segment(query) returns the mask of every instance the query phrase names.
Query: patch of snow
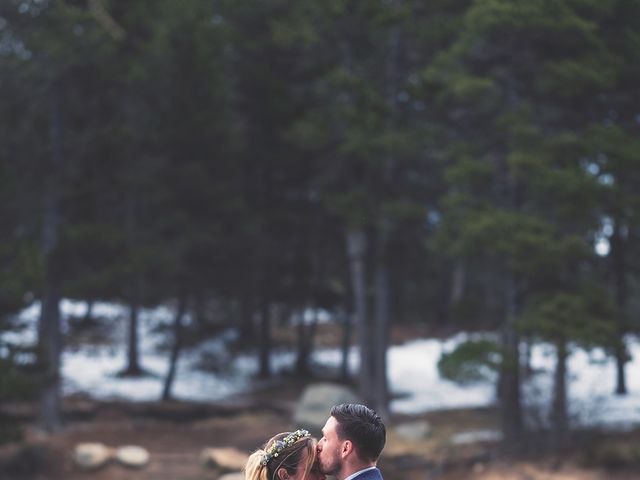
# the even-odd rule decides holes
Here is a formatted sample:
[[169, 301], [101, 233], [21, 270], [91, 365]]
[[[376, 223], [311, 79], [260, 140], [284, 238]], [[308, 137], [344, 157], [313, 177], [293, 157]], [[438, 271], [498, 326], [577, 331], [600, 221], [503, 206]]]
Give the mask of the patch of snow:
[[[167, 306], [140, 310], [140, 366], [150, 374], [140, 378], [121, 378], [116, 375], [125, 368], [127, 360], [126, 343], [129, 308], [117, 304], [95, 303], [92, 314], [109, 321], [113, 328], [111, 345], [81, 345], [74, 350], [66, 349], [62, 357], [63, 393], [85, 392], [97, 398], [122, 398], [135, 401], [155, 400], [159, 398], [168, 366], [168, 353], [158, 349], [164, 335], [154, 332], [156, 327], [170, 325], [173, 320], [174, 310]], [[387, 354], [389, 384], [393, 397], [390, 407], [395, 413], [416, 414], [434, 410], [492, 406], [495, 402], [495, 387], [492, 382], [461, 386], [440, 377], [437, 367], [441, 354], [450, 351], [465, 340], [483, 338], [497, 339], [493, 334], [459, 334], [444, 340], [418, 339], [390, 347]], [[632, 359], [626, 366], [629, 395], [617, 396], [613, 393], [615, 385], [615, 363], [601, 348], [588, 351], [574, 347], [568, 361], [568, 388], [570, 415], [575, 424], [620, 429], [640, 424], [640, 344], [636, 338], [628, 337], [628, 346]], [[224, 346], [238, 334], [233, 330], [228, 330], [196, 347], [184, 349], [179, 360], [172, 392], [177, 399], [211, 401], [249, 390], [254, 385], [259, 366], [257, 356], [248, 354], [230, 355]], [[549, 344], [538, 343], [531, 350], [531, 365], [536, 374], [523, 383], [523, 399], [527, 409], [533, 412], [533, 421], [546, 421], [553, 389], [554, 350]], [[40, 305], [35, 303], [20, 314], [18, 319], [28, 327], [18, 332], [5, 332], [1, 339], [25, 346], [35, 343]], [[335, 368], [341, 364], [342, 356], [339, 349], [322, 349], [313, 352], [312, 361], [318, 365]], [[292, 368], [295, 361], [295, 352], [279, 351], [272, 355], [272, 370], [279, 371]], [[226, 372], [206, 372], [201, 367], [203, 352], [221, 356], [225, 362]], [[61, 303], [64, 330], [69, 315], [82, 316], [86, 313], [87, 303], [66, 300]], [[348, 356], [349, 372], [357, 372], [359, 359], [357, 347], [351, 347]]]
[[391, 410], [398, 413], [411, 414], [420, 413], [426, 411], [453, 408], [465, 408], [483, 406], [493, 403], [495, 389], [493, 385], [485, 384], [462, 386], [440, 377], [437, 367], [438, 360], [443, 351], [449, 350], [454, 341], [450, 339], [444, 342], [432, 339], [410, 341], [400, 346], [392, 346], [388, 352], [388, 375], [391, 391], [403, 395], [391, 402]]
[[480, 442], [499, 442], [502, 440], [502, 436], [501, 432], [493, 430], [475, 430], [473, 431], [467, 431], [454, 434], [450, 439], [450, 443], [457, 446], [473, 444]]

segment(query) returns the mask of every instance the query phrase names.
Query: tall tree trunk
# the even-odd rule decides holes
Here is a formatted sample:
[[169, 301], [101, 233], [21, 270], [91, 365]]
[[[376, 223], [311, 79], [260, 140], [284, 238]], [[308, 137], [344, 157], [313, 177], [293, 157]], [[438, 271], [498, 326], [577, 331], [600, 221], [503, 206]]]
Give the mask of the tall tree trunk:
[[[390, 287], [388, 265], [388, 245], [392, 230], [390, 215], [381, 208], [378, 215], [374, 275], [374, 316], [371, 337], [373, 348], [372, 355], [373, 365], [371, 382], [373, 388], [372, 395], [372, 403], [376, 411], [385, 418], [389, 418], [389, 398], [387, 374], [387, 354], [390, 318]], [[395, 121], [398, 117], [399, 110], [397, 101], [399, 90], [401, 39], [401, 32], [397, 24], [391, 27], [388, 37], [384, 92], [388, 113], [385, 126], [391, 131], [396, 127]], [[395, 157], [389, 156], [384, 163], [382, 175], [383, 181], [383, 199], [389, 198], [392, 194], [392, 187], [396, 165]], [[397, 13], [402, 0], [391, 0], [388, 7]]]
[[39, 349], [41, 356], [41, 362], [44, 366], [45, 378], [41, 399], [41, 415], [40, 422], [45, 431], [54, 432], [60, 429], [62, 423], [61, 416], [60, 374], [61, 362], [62, 338], [60, 324], [60, 304], [59, 278], [54, 272], [56, 267], [51, 265], [56, 260], [49, 258], [46, 262], [46, 270], [44, 291], [39, 328]]
[[450, 302], [450, 306], [456, 306], [462, 299], [464, 295], [466, 273], [465, 266], [462, 260], [457, 260], [453, 268], [451, 285]]
[[351, 344], [351, 338], [352, 324], [351, 313], [349, 310], [340, 311], [340, 322], [343, 326], [342, 345], [342, 356], [340, 374], [341, 378], [346, 381], [349, 377], [349, 352]]
[[272, 376], [271, 365], [271, 325], [270, 304], [265, 300], [263, 300], [260, 315], [260, 340], [259, 363], [259, 376], [262, 378], [268, 378]]
[[347, 231], [347, 249], [350, 265], [352, 288], [354, 301], [357, 335], [360, 354], [360, 365], [358, 377], [359, 383], [359, 392], [362, 399], [369, 404], [373, 403], [372, 393], [374, 388], [372, 381], [372, 376], [374, 369], [374, 364], [372, 354], [373, 347], [371, 326], [368, 320], [365, 265], [365, 255], [367, 247], [366, 233], [359, 229]]
[[[502, 344], [503, 358], [500, 375], [501, 399], [501, 427], [503, 435], [503, 448], [510, 453], [518, 453], [522, 446], [523, 420], [521, 392], [521, 377], [520, 341], [517, 320], [519, 309], [519, 302], [518, 279], [514, 271], [510, 268], [508, 259], [501, 273], [504, 284], [503, 291], [504, 319], [502, 333]], [[511, 170], [504, 154], [496, 154], [496, 166], [500, 181], [494, 182], [494, 188], [502, 206], [512, 212], [521, 212], [520, 190], [517, 178]], [[515, 107], [518, 103], [518, 98], [516, 86], [510, 83], [507, 88], [510, 101]]]
[[618, 395], [627, 395], [626, 378], [626, 374], [625, 370], [628, 359], [628, 354], [623, 332], [621, 332], [615, 346], [616, 370], [616, 388], [615, 393]]
[[86, 301], [87, 305], [87, 309], [84, 316], [84, 322], [87, 323], [90, 321], [93, 315], [93, 308], [95, 303], [94, 299], [89, 299]]
[[[142, 273], [137, 269], [133, 273], [128, 290], [129, 302], [129, 321], [127, 333], [127, 359], [128, 363], [126, 368], [121, 374], [125, 376], [137, 376], [142, 374], [142, 370], [139, 362], [139, 313], [142, 295], [143, 284]], [[126, 198], [126, 221], [127, 244], [132, 255], [136, 255], [138, 239], [138, 211], [136, 192], [130, 191]]]
[[59, 80], [52, 85], [52, 101], [50, 133], [51, 150], [48, 164], [45, 170], [43, 222], [43, 242], [42, 247], [45, 269], [43, 295], [38, 329], [40, 360], [44, 367], [45, 381], [41, 398], [41, 425], [47, 431], [52, 432], [61, 428], [60, 370], [62, 343], [60, 323], [60, 268], [56, 256], [56, 250], [58, 243], [61, 211], [60, 200], [60, 181], [63, 159], [63, 135], [62, 86]]
[[620, 214], [618, 214], [614, 219], [614, 225], [613, 234], [611, 238], [611, 253], [612, 271], [614, 290], [614, 295], [618, 312], [617, 321], [617, 332], [618, 336], [615, 347], [616, 373], [616, 380], [617, 378], [615, 393], [618, 395], [627, 395], [625, 368], [628, 359], [628, 355], [625, 338], [627, 330], [627, 323], [626, 319], [627, 311], [628, 288], [627, 283], [627, 270], [625, 246], [626, 240]]
[[193, 305], [192, 309], [193, 321], [198, 327], [202, 327], [208, 320], [205, 311], [205, 300], [203, 292], [196, 292], [193, 296]]
[[568, 432], [567, 391], [567, 386], [566, 382], [567, 374], [567, 359], [568, 355], [566, 338], [559, 338], [556, 342], [556, 366], [554, 374], [554, 386], [552, 410], [551, 417], [554, 434], [554, 442], [556, 447], [562, 447], [566, 445]]
[[240, 337], [240, 341], [243, 345], [249, 343], [255, 344], [254, 339], [255, 335], [253, 321], [254, 323], [254, 305], [253, 298], [250, 292], [247, 291], [242, 294], [240, 302], [240, 325], [239, 329]]
[[313, 350], [313, 344], [318, 322], [318, 309], [315, 305], [313, 308], [313, 318], [307, 325], [304, 319], [304, 311], [301, 315], [297, 327], [297, 343], [298, 349], [296, 363], [296, 374], [300, 377], [311, 374], [310, 363], [310, 355]]
[[502, 333], [502, 345], [504, 356], [501, 368], [500, 377], [501, 413], [501, 426], [506, 450], [516, 451], [521, 440], [522, 428], [522, 417], [520, 381], [519, 337], [516, 324], [517, 302], [516, 282], [513, 273], [507, 273], [505, 280], [505, 320]]
[[169, 361], [169, 365], [167, 375], [165, 379], [162, 395], [162, 401], [169, 401], [172, 397], [171, 392], [175, 376], [178, 359], [182, 348], [183, 338], [183, 318], [186, 310], [187, 298], [185, 294], [183, 294], [179, 297], [174, 322], [173, 334], [174, 332], [173, 344]]
[[389, 276], [386, 257], [389, 232], [389, 226], [385, 219], [380, 227], [378, 238], [375, 270], [374, 277], [375, 305], [373, 336], [373, 354], [374, 368], [372, 373], [373, 391], [373, 407], [384, 418], [389, 418], [388, 403], [389, 397], [387, 375], [387, 360], [386, 362], [389, 332], [390, 296]]
[[529, 334], [524, 337], [523, 341], [525, 350], [522, 367], [523, 374], [525, 379], [531, 377], [534, 373], [532, 362], [533, 349], [534, 345], [534, 340], [533, 335]]
[[126, 369], [123, 373], [123, 375], [134, 376], [142, 374], [142, 370], [139, 363], [139, 312], [140, 308], [137, 299], [134, 299], [130, 305], [127, 346], [127, 352], [128, 364]]

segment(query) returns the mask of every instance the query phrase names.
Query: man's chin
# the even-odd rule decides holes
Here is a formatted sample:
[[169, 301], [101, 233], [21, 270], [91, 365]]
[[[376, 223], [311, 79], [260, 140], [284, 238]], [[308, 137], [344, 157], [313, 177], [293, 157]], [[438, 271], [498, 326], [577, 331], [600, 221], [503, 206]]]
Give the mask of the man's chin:
[[319, 469], [320, 473], [327, 476], [333, 476], [335, 477], [339, 471], [339, 469], [336, 465], [332, 468], [325, 468], [321, 465], [320, 464]]

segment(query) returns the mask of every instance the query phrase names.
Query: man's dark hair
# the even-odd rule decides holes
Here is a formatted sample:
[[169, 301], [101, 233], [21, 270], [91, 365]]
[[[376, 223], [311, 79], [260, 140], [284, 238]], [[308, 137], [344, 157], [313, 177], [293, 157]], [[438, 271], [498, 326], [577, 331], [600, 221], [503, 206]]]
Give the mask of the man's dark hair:
[[386, 441], [386, 430], [381, 418], [375, 411], [363, 405], [357, 404], [341, 404], [334, 406], [331, 410], [330, 415], [335, 418], [338, 424], [336, 430], [338, 437], [342, 440], [350, 440], [354, 445], [357, 454], [360, 459], [366, 461], [376, 461], [380, 455]]

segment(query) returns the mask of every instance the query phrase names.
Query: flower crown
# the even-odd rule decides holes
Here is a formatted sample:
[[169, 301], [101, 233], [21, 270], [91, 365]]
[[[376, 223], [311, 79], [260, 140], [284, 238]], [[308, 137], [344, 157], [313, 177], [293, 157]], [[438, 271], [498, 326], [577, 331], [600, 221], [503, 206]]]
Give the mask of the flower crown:
[[285, 448], [289, 447], [302, 438], [311, 436], [307, 430], [299, 429], [294, 432], [289, 433], [283, 440], [278, 440], [273, 442], [270, 447], [266, 451], [262, 458], [261, 464], [264, 466], [273, 458], [278, 456]]

